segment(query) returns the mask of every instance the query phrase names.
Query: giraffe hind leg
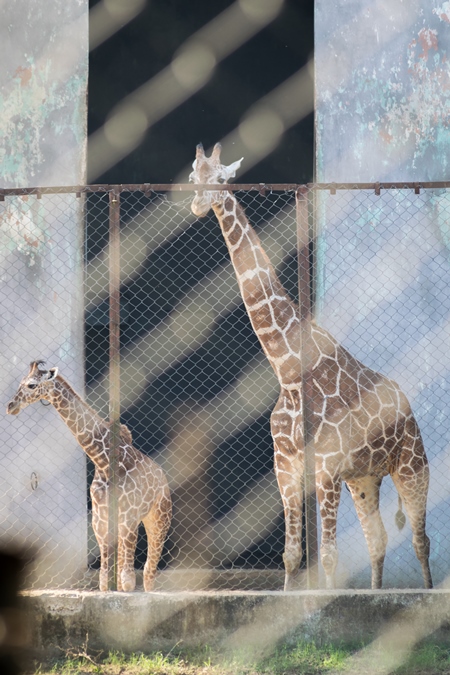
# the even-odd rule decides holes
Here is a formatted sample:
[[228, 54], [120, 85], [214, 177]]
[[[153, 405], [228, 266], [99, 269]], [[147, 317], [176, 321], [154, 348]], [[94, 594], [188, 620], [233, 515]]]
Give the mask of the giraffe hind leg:
[[433, 586], [429, 562], [430, 550], [430, 541], [426, 533], [426, 503], [429, 479], [429, 470], [428, 465], [424, 465], [414, 476], [409, 475], [402, 475], [401, 471], [395, 472], [392, 476], [393, 480], [404, 506], [410, 522], [413, 536], [413, 546], [417, 557], [421, 566], [425, 589], [431, 589]]
[[380, 589], [382, 586], [382, 580], [384, 563], [387, 545], [387, 534], [382, 521], [379, 506], [379, 495], [381, 483], [381, 479], [373, 476], [367, 476], [354, 481], [347, 481], [363, 531], [369, 551], [372, 571], [372, 578], [371, 583], [372, 589]]
[[168, 488], [164, 488], [163, 492], [152, 508], [142, 521], [146, 530], [147, 540], [147, 559], [144, 568], [144, 590], [147, 592], [153, 590], [158, 564], [161, 556], [165, 540], [171, 523], [172, 511], [172, 504]]

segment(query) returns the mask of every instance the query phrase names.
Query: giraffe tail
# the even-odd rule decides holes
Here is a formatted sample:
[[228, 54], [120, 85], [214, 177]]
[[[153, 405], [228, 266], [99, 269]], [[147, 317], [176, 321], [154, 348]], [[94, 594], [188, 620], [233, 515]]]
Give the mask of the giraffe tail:
[[402, 507], [402, 501], [400, 495], [398, 497], [398, 510], [395, 516], [395, 522], [399, 530], [402, 530], [405, 525], [406, 521], [406, 518], [403, 512]]

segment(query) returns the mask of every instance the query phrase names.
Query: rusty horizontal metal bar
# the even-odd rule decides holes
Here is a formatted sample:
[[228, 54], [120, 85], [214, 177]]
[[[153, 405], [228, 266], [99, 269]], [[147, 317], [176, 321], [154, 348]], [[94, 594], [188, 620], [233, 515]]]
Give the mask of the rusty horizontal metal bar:
[[36, 187], [8, 188], [0, 188], [0, 200], [6, 196], [34, 195], [38, 197], [47, 194], [64, 194], [75, 193], [78, 197], [83, 193], [108, 193], [112, 191], [121, 192], [190, 192], [202, 190], [255, 191], [262, 193], [273, 191], [296, 191], [302, 189], [307, 191], [322, 190], [329, 191], [333, 194], [340, 190], [372, 190], [378, 194], [381, 190], [402, 189], [411, 189], [418, 193], [423, 189], [450, 189], [450, 181], [429, 181], [419, 182], [385, 182], [363, 183], [309, 183], [305, 184], [289, 183], [260, 183], [230, 184], [182, 184], [174, 183], [153, 184], [149, 183], [133, 184], [108, 184]]
[[184, 184], [145, 184], [96, 185], [53, 187], [2, 188], [0, 188], [0, 196], [11, 196], [49, 194], [61, 194], [74, 193], [79, 194], [93, 192], [91, 193], [101, 192], [108, 193], [112, 191], [121, 192], [131, 192], [135, 191], [148, 192], [180, 192], [184, 191], [188, 192], [192, 192], [204, 189], [207, 190], [218, 190], [237, 191], [241, 190], [250, 191], [294, 191], [298, 189], [298, 184], [219, 184], [215, 185], [209, 184], [202, 185]]
[[374, 191], [394, 189], [441, 189], [450, 188], [450, 181], [406, 182], [385, 182], [363, 183], [310, 183], [306, 184], [307, 190], [328, 190], [332, 191], [343, 190], [374, 190]]
[[114, 189], [114, 185], [104, 185], [82, 186], [59, 186], [37, 187], [11, 188], [0, 188], [0, 196], [12, 196], [54, 194], [61, 194], [76, 193], [74, 194], [89, 192], [103, 192], [108, 193]]

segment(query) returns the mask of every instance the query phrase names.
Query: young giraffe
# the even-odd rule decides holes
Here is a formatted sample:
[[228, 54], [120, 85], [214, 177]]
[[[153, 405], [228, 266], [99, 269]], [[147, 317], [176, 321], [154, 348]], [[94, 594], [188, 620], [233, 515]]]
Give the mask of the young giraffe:
[[[390, 473], [410, 520], [415, 551], [422, 568], [425, 587], [432, 588], [429, 564], [429, 541], [425, 529], [429, 468], [420, 433], [407, 399], [395, 382], [363, 365], [348, 352], [325, 330], [312, 322], [312, 372], [314, 388], [313, 412], [316, 461], [316, 487], [322, 525], [321, 560], [325, 572], [327, 588], [334, 588], [337, 562], [336, 523], [342, 480], [348, 484], [368, 546], [372, 569], [372, 588], [381, 588], [387, 537], [379, 512], [379, 495], [382, 478]], [[301, 397], [300, 324], [298, 307], [288, 296], [236, 198], [231, 192], [198, 190], [190, 207], [196, 216], [203, 217], [212, 208], [220, 224], [252, 326], [279, 381], [281, 392], [271, 416], [275, 471], [284, 507], [286, 531], [284, 559], [285, 571], [285, 590], [292, 588], [302, 556], [302, 497], [303, 449]], [[198, 184], [221, 184], [234, 176], [242, 160], [225, 167], [220, 162], [221, 144], [216, 144], [210, 158], [206, 157], [202, 146], [198, 145], [190, 180]]]
[[[146, 531], [148, 547], [146, 563], [144, 569], [144, 591], [152, 590], [165, 538], [171, 522], [171, 498], [166, 478], [161, 468], [147, 456], [133, 447], [131, 433], [125, 425], [120, 425], [120, 438], [117, 459], [118, 543], [118, 562], [117, 587], [119, 591], [133, 591], [135, 586], [134, 560], [138, 526], [142, 520]], [[64, 378], [58, 374], [58, 368], [42, 369], [43, 361], [33, 361], [27, 376], [22, 380], [16, 393], [7, 406], [7, 414], [16, 415], [29, 404], [44, 399], [52, 404], [85, 452], [95, 465], [95, 473], [90, 490], [92, 501], [92, 525], [100, 548], [101, 560], [99, 583], [101, 591], [107, 591], [108, 567], [108, 496], [110, 425], [85, 403]]]

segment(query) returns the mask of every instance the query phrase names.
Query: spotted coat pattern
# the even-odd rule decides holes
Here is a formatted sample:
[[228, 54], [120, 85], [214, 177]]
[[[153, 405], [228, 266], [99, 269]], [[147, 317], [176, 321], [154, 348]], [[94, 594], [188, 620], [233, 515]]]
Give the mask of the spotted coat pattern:
[[[147, 592], [152, 590], [163, 546], [171, 521], [171, 498], [166, 478], [161, 468], [151, 459], [133, 447], [131, 433], [125, 425], [120, 425], [120, 439], [118, 444], [116, 461], [117, 473], [118, 533], [117, 586], [118, 591], [133, 591], [136, 583], [134, 565], [138, 526], [141, 521], [146, 529], [148, 546], [146, 563], [144, 569], [144, 587]], [[85, 452], [95, 465], [95, 472], [90, 491], [92, 502], [92, 525], [100, 549], [101, 561], [99, 584], [101, 592], [108, 589], [108, 502], [111, 430], [109, 423], [105, 421], [90, 407], [81, 398], [55, 368], [43, 370], [41, 361], [34, 361], [28, 375], [22, 380], [16, 393], [7, 406], [7, 413], [15, 415], [31, 403], [41, 400], [47, 400], [52, 404]]]
[[[403, 502], [411, 524], [415, 551], [422, 568], [425, 588], [432, 586], [429, 564], [429, 540], [425, 532], [429, 468], [419, 429], [406, 397], [394, 381], [366, 367], [345, 349], [326, 331], [313, 322], [311, 327], [313, 399], [312, 403], [316, 488], [322, 527], [320, 554], [328, 589], [334, 587], [337, 562], [336, 524], [342, 481], [348, 485], [368, 546], [372, 569], [372, 588], [381, 588], [387, 537], [380, 515], [379, 496], [382, 478], [390, 474], [398, 491], [400, 510]], [[212, 208], [220, 224], [252, 326], [279, 381], [280, 396], [271, 416], [271, 430], [274, 442], [274, 466], [284, 508], [286, 532], [284, 558], [285, 572], [285, 589], [293, 588], [302, 555], [302, 517], [303, 445], [299, 309], [283, 288], [258, 238], [233, 193], [217, 189], [197, 191], [192, 203], [192, 212], [201, 218]], [[220, 163], [220, 145], [216, 144], [210, 158], [205, 156], [202, 146], [198, 146], [190, 179], [197, 184], [220, 184], [234, 176], [241, 160], [227, 167]], [[396, 517], [399, 523], [403, 516], [401, 509]]]

